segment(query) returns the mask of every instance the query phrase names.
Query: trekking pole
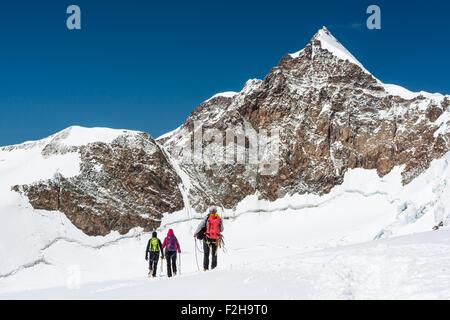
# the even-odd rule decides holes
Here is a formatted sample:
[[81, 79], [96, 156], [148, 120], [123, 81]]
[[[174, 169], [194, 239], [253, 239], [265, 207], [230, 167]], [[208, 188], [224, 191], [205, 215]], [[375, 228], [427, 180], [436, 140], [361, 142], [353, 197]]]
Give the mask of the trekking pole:
[[163, 270], [164, 258], [161, 259], [160, 275], [162, 278], [163, 272]]
[[181, 252], [179, 255], [179, 262], [178, 260], [179, 264], [179, 273], [181, 276]]

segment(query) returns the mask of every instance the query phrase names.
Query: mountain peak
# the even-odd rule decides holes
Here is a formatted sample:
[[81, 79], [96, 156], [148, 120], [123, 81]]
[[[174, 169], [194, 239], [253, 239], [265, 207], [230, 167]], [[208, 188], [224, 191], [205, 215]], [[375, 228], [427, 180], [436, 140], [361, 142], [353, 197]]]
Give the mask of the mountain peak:
[[331, 35], [331, 34], [326, 26], [323, 26], [322, 28], [317, 31], [314, 37], [314, 38], [321, 34], [324, 34]]
[[[332, 54], [339, 59], [348, 61], [359, 66], [366, 73], [370, 74], [358, 60], [337, 40], [331, 33], [326, 26], [324, 26], [317, 31], [308, 44], [313, 48], [313, 53], [314, 55], [314, 50], [319, 48], [328, 51]], [[293, 58], [297, 58], [304, 50], [304, 49], [297, 52], [289, 55]]]
[[367, 71], [359, 61], [339, 42], [331, 33], [326, 27], [321, 28], [315, 35], [311, 41], [312, 42], [316, 41], [320, 42], [320, 47], [332, 53], [333, 55], [342, 60], [346, 60], [359, 66], [365, 71]]

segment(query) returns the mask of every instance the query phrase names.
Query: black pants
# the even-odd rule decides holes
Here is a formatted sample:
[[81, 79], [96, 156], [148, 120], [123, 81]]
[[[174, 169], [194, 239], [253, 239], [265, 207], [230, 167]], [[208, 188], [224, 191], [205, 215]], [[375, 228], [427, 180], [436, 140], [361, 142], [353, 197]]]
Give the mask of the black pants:
[[167, 251], [166, 253], [167, 269], [167, 273], [168, 277], [172, 277], [172, 274], [176, 275], [177, 273], [177, 252], [175, 251]]
[[158, 264], [159, 260], [159, 252], [150, 252], [149, 263], [149, 268], [150, 272], [152, 272], [153, 277], [156, 277]]
[[204, 258], [204, 268], [205, 270], [209, 270], [209, 257], [211, 253], [212, 257], [211, 269], [215, 269], [217, 266], [217, 250], [218, 248], [217, 241], [206, 238], [203, 240]]

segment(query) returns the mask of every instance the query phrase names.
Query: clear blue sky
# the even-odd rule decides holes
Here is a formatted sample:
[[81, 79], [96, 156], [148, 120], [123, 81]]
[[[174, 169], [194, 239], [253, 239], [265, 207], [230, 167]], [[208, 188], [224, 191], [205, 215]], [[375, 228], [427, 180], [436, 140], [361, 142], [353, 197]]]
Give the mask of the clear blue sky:
[[[202, 1], [184, 0], [114, 0], [28, 1], [17, 0], [0, 3], [0, 146], [42, 138], [71, 125], [98, 126], [143, 130], [155, 137], [180, 125], [198, 103], [220, 91], [239, 91], [246, 80], [252, 78], [263, 78], [285, 53], [294, 52], [302, 48], [319, 28], [324, 25], [376, 76], [385, 82], [399, 84], [409, 89], [435, 92], [450, 93], [450, 25], [450, 2], [441, 0], [395, 1], [299, 1], [275, 0], [271, 1], [215, 0]], [[382, 31], [370, 31], [365, 27], [366, 9], [369, 4], [378, 4], [382, 10]], [[71, 4], [80, 5], [82, 12], [82, 31], [70, 31], [66, 29], [66, 7]]]

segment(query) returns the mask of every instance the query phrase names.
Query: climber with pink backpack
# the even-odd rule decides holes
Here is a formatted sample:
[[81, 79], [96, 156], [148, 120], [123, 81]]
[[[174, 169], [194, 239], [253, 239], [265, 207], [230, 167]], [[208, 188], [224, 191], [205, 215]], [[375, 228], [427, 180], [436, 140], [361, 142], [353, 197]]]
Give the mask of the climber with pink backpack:
[[168, 277], [172, 277], [172, 275], [176, 276], [177, 274], [177, 253], [181, 255], [181, 250], [180, 245], [172, 229], [169, 229], [167, 236], [164, 240], [163, 245], [162, 243], [162, 248], [165, 249], [165, 254], [167, 265], [167, 273]]
[[222, 238], [222, 233], [224, 229], [222, 220], [219, 215], [216, 208], [212, 207], [209, 213], [203, 220], [198, 227], [195, 233], [194, 237], [200, 240], [203, 240], [204, 260], [204, 272], [209, 270], [210, 255], [212, 256], [211, 269], [215, 269], [217, 266], [218, 260], [217, 256], [218, 250], [221, 246], [223, 237]]

